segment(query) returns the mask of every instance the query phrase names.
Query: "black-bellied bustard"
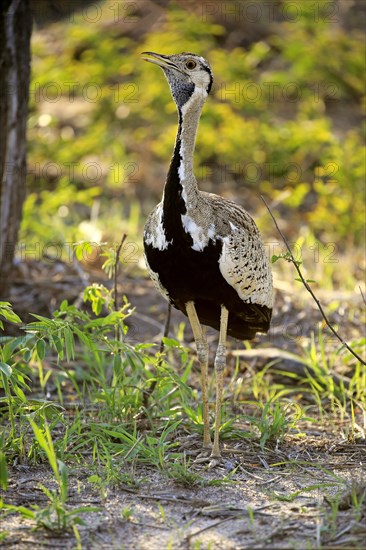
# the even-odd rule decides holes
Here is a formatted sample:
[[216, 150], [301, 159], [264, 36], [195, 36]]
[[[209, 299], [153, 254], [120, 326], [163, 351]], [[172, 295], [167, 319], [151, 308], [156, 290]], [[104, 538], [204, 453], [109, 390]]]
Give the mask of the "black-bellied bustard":
[[194, 54], [163, 55], [151, 52], [143, 52], [144, 59], [161, 67], [165, 74], [178, 110], [179, 124], [174, 150], [165, 184], [162, 200], [149, 215], [144, 229], [144, 247], [147, 266], [154, 284], [165, 298], [175, 307], [188, 316], [196, 343], [198, 359], [201, 365], [204, 430], [203, 445], [205, 449], [211, 449], [208, 402], [208, 348], [206, 336], [206, 325], [219, 329], [219, 341], [215, 358], [216, 398], [214, 440], [210, 458], [220, 459], [219, 432], [224, 368], [226, 364], [226, 344], [227, 334], [240, 339], [251, 339], [259, 332], [267, 332], [270, 324], [273, 300], [272, 276], [269, 263], [262, 239], [255, 223], [249, 214], [238, 205], [217, 195], [200, 191], [192, 169], [196, 133], [203, 105], [211, 89], [213, 78], [209, 63], [203, 58]]

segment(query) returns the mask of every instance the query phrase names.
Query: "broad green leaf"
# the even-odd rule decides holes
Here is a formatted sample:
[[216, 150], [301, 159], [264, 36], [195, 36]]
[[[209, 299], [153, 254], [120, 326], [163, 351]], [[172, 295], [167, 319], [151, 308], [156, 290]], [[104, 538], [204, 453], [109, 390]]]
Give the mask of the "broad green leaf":
[[57, 461], [50, 432], [47, 422], [45, 422], [45, 435], [33, 420], [29, 417], [28, 419], [34, 432], [36, 439], [40, 446], [45, 452], [52, 469], [58, 481], [60, 480], [60, 477], [57, 464]]
[[12, 373], [12, 367], [6, 363], [0, 362], [0, 372], [2, 372], [7, 378], [11, 378], [10, 377]]
[[5, 453], [2, 451], [0, 451], [0, 487], [5, 491], [7, 490], [8, 482], [8, 471], [6, 457]]
[[38, 340], [36, 346], [37, 355], [41, 361], [44, 359], [45, 355], [45, 345], [44, 340]]
[[4, 317], [8, 322], [17, 323], [21, 323], [22, 321], [18, 315], [12, 310], [11, 305], [9, 302], [0, 302], [0, 316]]
[[69, 362], [71, 361], [69, 360], [74, 358], [75, 345], [73, 333], [69, 327], [65, 327], [64, 331], [64, 335], [66, 351], [66, 357], [68, 362]]
[[27, 399], [23, 391], [19, 386], [15, 385], [14, 384], [13, 389], [14, 393], [20, 398], [23, 403], [26, 403], [27, 401]]

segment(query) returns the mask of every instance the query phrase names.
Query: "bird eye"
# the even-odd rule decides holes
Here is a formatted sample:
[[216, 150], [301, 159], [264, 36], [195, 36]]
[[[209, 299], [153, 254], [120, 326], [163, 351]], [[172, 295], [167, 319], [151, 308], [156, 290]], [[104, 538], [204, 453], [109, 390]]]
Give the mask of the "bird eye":
[[197, 65], [195, 61], [191, 60], [190, 60], [186, 62], [186, 68], [190, 70], [193, 70], [196, 66]]

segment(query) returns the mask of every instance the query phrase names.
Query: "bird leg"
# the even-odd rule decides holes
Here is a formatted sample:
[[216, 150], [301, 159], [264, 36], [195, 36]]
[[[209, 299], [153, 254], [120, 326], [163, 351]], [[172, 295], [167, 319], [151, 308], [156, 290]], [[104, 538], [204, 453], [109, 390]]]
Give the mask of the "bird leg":
[[208, 372], [208, 357], [207, 330], [205, 326], [202, 326], [203, 346], [204, 351], [201, 355], [200, 363], [201, 365], [201, 376], [202, 390], [203, 412], [204, 433], [203, 438], [203, 445], [204, 449], [211, 449], [212, 444], [211, 443], [210, 431], [209, 418], [209, 402], [208, 389], [209, 385]]
[[208, 380], [208, 348], [206, 332], [206, 327], [200, 324], [193, 301], [191, 301], [186, 303], [186, 311], [192, 328], [197, 350], [197, 356], [200, 364], [201, 370], [202, 395], [203, 407], [203, 420], [204, 426], [203, 445], [204, 449], [211, 449], [211, 442], [209, 421]]
[[223, 375], [226, 364], [226, 344], [228, 320], [229, 312], [223, 304], [221, 307], [219, 342], [215, 358], [215, 370], [216, 392], [215, 424], [214, 431], [214, 442], [211, 455], [212, 458], [220, 458], [221, 456], [219, 445], [219, 433], [221, 414], [221, 408], [223, 388]]

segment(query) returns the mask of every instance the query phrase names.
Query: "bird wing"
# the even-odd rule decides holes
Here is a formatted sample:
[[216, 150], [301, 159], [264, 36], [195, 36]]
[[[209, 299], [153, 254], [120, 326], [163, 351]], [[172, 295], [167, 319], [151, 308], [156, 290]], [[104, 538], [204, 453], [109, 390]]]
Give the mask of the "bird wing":
[[222, 232], [220, 236], [220, 227], [217, 232], [218, 237], [222, 242], [222, 249], [219, 261], [219, 267], [222, 275], [228, 284], [232, 286], [244, 302], [272, 308], [273, 304], [272, 275], [267, 252], [255, 222], [246, 211], [234, 203], [226, 201], [221, 203], [220, 216], [222, 223]]

